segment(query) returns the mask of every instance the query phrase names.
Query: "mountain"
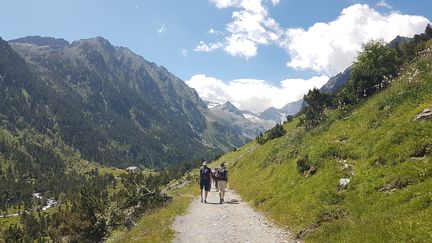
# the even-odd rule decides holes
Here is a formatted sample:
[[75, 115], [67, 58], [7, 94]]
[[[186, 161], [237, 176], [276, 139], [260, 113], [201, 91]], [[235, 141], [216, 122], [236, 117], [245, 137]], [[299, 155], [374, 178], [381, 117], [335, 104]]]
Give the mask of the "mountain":
[[207, 108], [196, 92], [162, 66], [156, 65], [135, 54], [125, 47], [116, 47], [110, 44], [108, 40], [100, 37], [76, 41], [68, 45], [62, 40], [43, 37], [28, 37], [6, 42], [1, 39], [1, 52], [3, 53], [0, 64], [2, 103], [0, 114], [3, 124], [13, 136], [17, 136], [25, 130], [32, 130], [39, 134], [56, 139], [79, 152], [84, 159], [110, 165], [125, 167], [129, 165], [137, 165], [155, 167], [211, 156], [243, 144], [246, 139], [227, 123], [221, 123]]
[[204, 102], [208, 108], [209, 109], [211, 109], [221, 105], [221, 104], [215, 102], [207, 101], [204, 100]]
[[229, 101], [224, 104], [218, 107], [217, 108], [223, 111], [234, 114], [238, 116], [243, 116], [243, 113], [236, 107], [230, 102]]
[[[215, 117], [217, 117], [222, 124], [233, 127], [234, 130], [243, 137], [250, 139], [254, 139], [257, 135], [266, 130], [274, 126], [274, 123], [270, 121], [260, 119], [257, 115], [252, 112], [248, 111], [241, 111], [231, 103], [227, 102], [223, 105], [211, 102], [207, 102], [208, 106]], [[243, 141], [247, 143], [247, 140]]]
[[405, 241], [430, 242], [432, 206], [431, 192], [432, 182], [432, 68], [432, 41], [417, 46], [424, 49], [419, 54], [405, 61], [398, 76], [392, 79], [387, 87], [358, 104], [348, 109], [327, 109], [325, 112], [328, 118], [310, 131], [299, 123], [305, 116], [296, 117], [293, 121], [282, 125], [287, 132], [283, 137], [273, 139], [261, 145], [254, 141], [220, 158], [216, 163], [225, 162], [230, 171], [230, 185], [246, 201], [261, 211], [267, 212], [269, 216], [279, 224], [290, 229], [296, 237], [307, 242], [396, 242]]
[[337, 91], [340, 88], [350, 79], [352, 71], [353, 66], [349, 66], [351, 67], [346, 68], [343, 72], [339, 73], [335, 76], [331, 77], [326, 84], [323, 85], [319, 90], [325, 93], [333, 93]]
[[69, 42], [63, 39], [59, 38], [48, 37], [34, 36], [26, 36], [28, 37], [24, 37], [7, 41], [10, 43], [17, 43], [34, 45], [39, 46], [48, 46], [54, 48], [64, 48], [68, 46]]
[[413, 38], [401, 36], [397, 35], [399, 36], [396, 36], [393, 40], [388, 43], [389, 46], [393, 48], [397, 48], [402, 45], [407, 43], [413, 40]]
[[259, 118], [258, 114], [255, 113], [247, 110], [241, 110], [242, 115], [247, 119], [255, 123], [266, 122], [267, 122], [274, 125], [274, 122], [261, 119], [262, 118]]
[[285, 112], [274, 107], [271, 107], [258, 114], [258, 117], [265, 120], [272, 121], [276, 123], [280, 123], [286, 120], [286, 114]]
[[289, 103], [280, 109], [283, 112], [287, 114], [285, 115], [293, 115], [297, 114], [300, 110], [302, 106], [303, 102], [303, 100], [301, 99], [293, 102], [291, 102]]

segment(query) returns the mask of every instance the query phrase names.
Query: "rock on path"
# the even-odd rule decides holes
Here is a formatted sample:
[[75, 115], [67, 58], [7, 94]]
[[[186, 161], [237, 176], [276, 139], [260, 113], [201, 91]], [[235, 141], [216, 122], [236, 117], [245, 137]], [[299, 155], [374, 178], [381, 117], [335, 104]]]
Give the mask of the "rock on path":
[[225, 196], [225, 204], [219, 204], [219, 198], [218, 193], [212, 190], [207, 199], [207, 204], [200, 202], [199, 197], [192, 202], [187, 214], [176, 218], [173, 227], [176, 232], [176, 237], [174, 242], [190, 242], [194, 243], [203, 242], [215, 242], [219, 243], [224, 242], [295, 242], [289, 233], [269, 222], [262, 215], [255, 211], [248, 205], [241, 200], [239, 196], [232, 191], [228, 189]]

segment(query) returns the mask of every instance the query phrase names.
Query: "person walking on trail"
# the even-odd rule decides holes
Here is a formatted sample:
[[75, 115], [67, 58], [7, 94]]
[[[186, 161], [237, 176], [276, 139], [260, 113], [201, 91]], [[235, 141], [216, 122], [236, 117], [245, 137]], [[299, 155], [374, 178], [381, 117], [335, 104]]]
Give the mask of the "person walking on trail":
[[[200, 192], [201, 202], [207, 203], [206, 198], [207, 200], [208, 193], [210, 190], [211, 189], [212, 173], [211, 169], [207, 166], [207, 162], [205, 161], [204, 160], [203, 165], [200, 169], [199, 178]], [[203, 190], [204, 192], [204, 201], [203, 198]]]
[[214, 169], [213, 174], [213, 178], [215, 186], [215, 191], [218, 192], [219, 192], [218, 183], [218, 178], [217, 180], [216, 175], [217, 171], [221, 168], [218, 167]]
[[224, 197], [228, 179], [228, 172], [224, 163], [223, 162], [220, 166], [220, 168], [216, 171], [215, 176], [218, 182], [219, 194], [220, 200], [220, 204], [224, 203]]

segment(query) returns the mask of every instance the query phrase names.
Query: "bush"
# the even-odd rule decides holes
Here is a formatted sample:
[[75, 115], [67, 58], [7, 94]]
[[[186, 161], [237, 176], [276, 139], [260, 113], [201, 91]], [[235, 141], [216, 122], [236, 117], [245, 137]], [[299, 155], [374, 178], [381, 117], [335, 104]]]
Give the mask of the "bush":
[[286, 134], [286, 132], [282, 125], [280, 124], [275, 124], [277, 125], [266, 132], [264, 133], [266, 134], [260, 133], [256, 138], [257, 143], [261, 145], [266, 143], [268, 141], [282, 136]]
[[287, 115], [286, 118], [286, 122], [292, 122], [294, 117], [291, 115]]
[[363, 50], [358, 56], [354, 64], [351, 79], [343, 90], [338, 95], [339, 103], [354, 104], [363, 99], [385, 88], [388, 84], [388, 80], [396, 76], [402, 63], [402, 60], [396, 50], [390, 47], [383, 41], [380, 40], [378, 41], [371, 41], [363, 45]]
[[286, 134], [286, 132], [282, 125], [280, 124], [276, 124], [276, 126], [269, 130], [268, 136], [268, 140], [272, 140], [272, 139], [280, 137]]
[[318, 89], [314, 88], [315, 89], [309, 91], [303, 98], [308, 105], [305, 109], [304, 114], [305, 112], [305, 117], [302, 122], [306, 128], [310, 129], [316, 126], [323, 120], [326, 118], [324, 112], [327, 107], [333, 107], [333, 101], [331, 95], [320, 92]]
[[315, 173], [316, 169], [315, 164], [314, 166], [312, 162], [309, 158], [308, 155], [306, 155], [297, 160], [297, 168], [300, 173], [306, 176], [311, 175], [314, 173]]

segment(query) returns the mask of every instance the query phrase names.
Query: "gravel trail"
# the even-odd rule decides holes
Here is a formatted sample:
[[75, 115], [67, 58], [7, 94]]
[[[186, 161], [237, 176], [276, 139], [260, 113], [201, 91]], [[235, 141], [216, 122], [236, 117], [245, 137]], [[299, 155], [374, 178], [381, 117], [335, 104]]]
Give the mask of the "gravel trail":
[[179, 243], [186, 242], [190, 243], [207, 242], [215, 242], [219, 243], [224, 242], [298, 242], [292, 238], [288, 232], [278, 227], [266, 220], [264, 216], [252, 209], [248, 204], [244, 203], [236, 193], [228, 189], [225, 196], [226, 204], [219, 204], [219, 198], [218, 193], [213, 190], [209, 193], [207, 200], [207, 204], [200, 202], [199, 198], [194, 199], [187, 214], [176, 218], [173, 227], [176, 233], [175, 243]]

